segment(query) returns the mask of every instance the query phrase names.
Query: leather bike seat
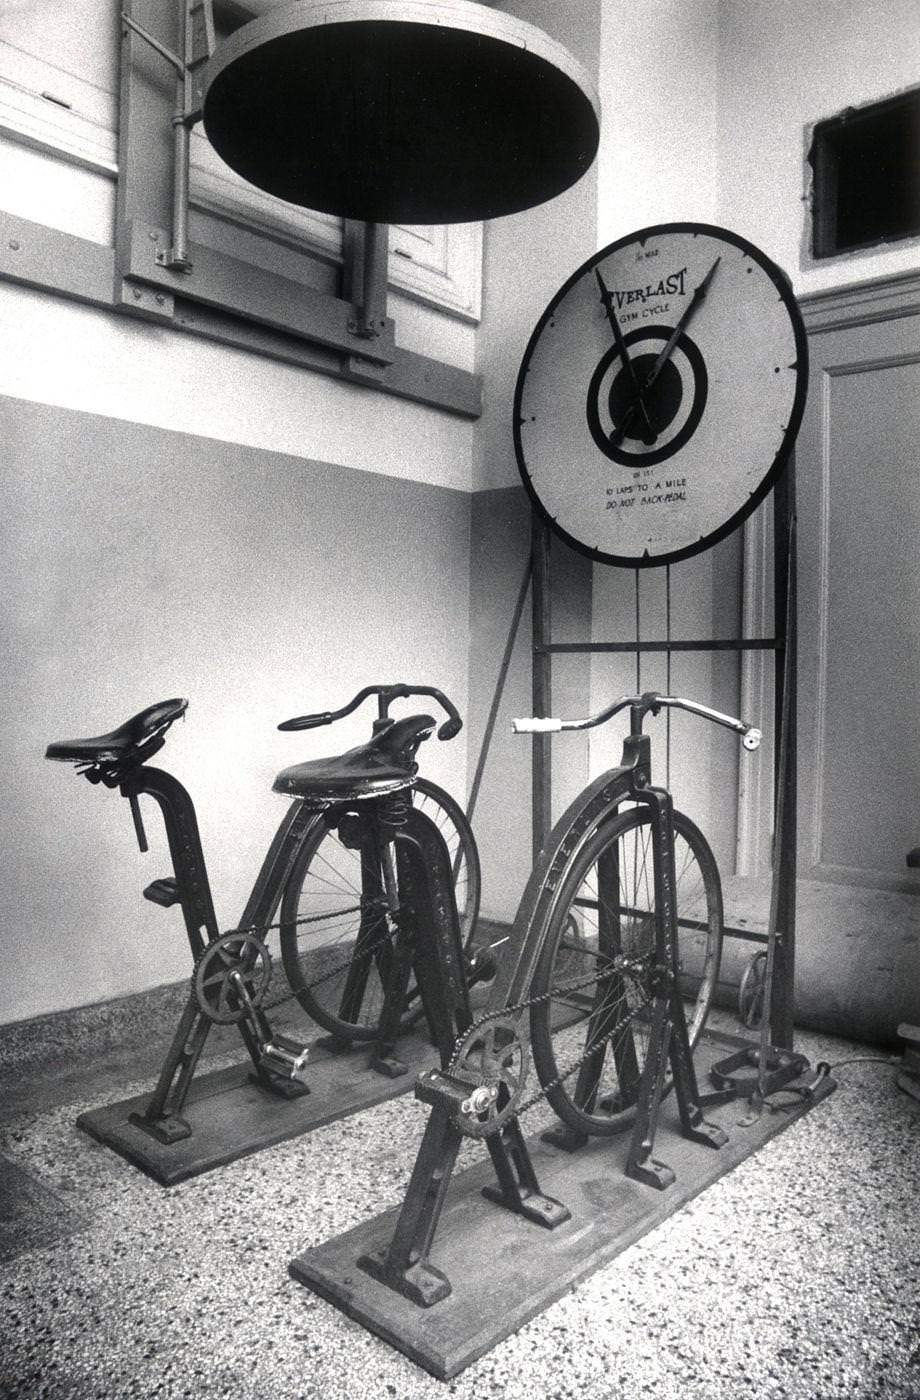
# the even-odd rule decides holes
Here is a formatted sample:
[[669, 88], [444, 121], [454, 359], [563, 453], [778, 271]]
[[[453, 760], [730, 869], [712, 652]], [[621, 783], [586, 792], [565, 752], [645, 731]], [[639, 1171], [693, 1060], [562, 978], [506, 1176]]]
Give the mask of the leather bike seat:
[[435, 728], [435, 720], [427, 715], [416, 715], [392, 722], [375, 734], [369, 742], [337, 756], [312, 760], [285, 768], [275, 779], [272, 791], [321, 803], [378, 796], [410, 786], [418, 770], [413, 756], [419, 745]]
[[138, 713], [110, 733], [95, 737], [57, 741], [48, 745], [45, 756], [54, 760], [91, 763], [118, 763], [124, 761], [186, 711], [188, 700], [179, 698], [157, 703]]

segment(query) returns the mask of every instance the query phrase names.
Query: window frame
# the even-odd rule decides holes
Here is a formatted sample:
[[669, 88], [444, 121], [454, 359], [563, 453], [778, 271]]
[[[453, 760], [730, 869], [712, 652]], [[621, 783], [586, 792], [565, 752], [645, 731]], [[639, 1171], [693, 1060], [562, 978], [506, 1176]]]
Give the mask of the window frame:
[[[805, 130], [806, 222], [804, 241], [804, 265], [815, 268], [839, 261], [892, 250], [920, 246], [920, 227], [902, 234], [888, 234], [881, 232], [876, 236], [857, 243], [840, 246], [837, 227], [836, 178], [838, 160], [833, 141], [834, 135], [845, 130], [847, 123], [861, 122], [876, 113], [880, 116], [910, 102], [920, 109], [920, 87], [912, 87], [853, 107], [849, 107], [811, 123]], [[917, 160], [920, 167], [920, 134], [917, 135]]]
[[[162, 249], [169, 245], [173, 210], [175, 70], [136, 32], [123, 23], [119, 91], [116, 95], [0, 39], [0, 136], [116, 181], [113, 293], [107, 299], [108, 306], [188, 330], [475, 418], [481, 413], [481, 377], [467, 370], [396, 347], [393, 321], [379, 313], [373, 334], [362, 333], [361, 308], [346, 292], [357, 285], [349, 264], [354, 242], [342, 220], [290, 206], [245, 184], [213, 154], [199, 125], [192, 127], [189, 215], [203, 214], [227, 228], [240, 227], [259, 243], [259, 265], [216, 248], [207, 237], [207, 219], [198, 221], [200, 239], [188, 274], [162, 264]], [[481, 309], [482, 225], [388, 230], [387, 287], [458, 321], [477, 324]], [[0, 256], [0, 274], [87, 300], [85, 281], [75, 270], [72, 288], [64, 269], [67, 262], [100, 264], [101, 246], [7, 215], [6, 221], [52, 247], [57, 270], [49, 282], [22, 273], [25, 260]], [[123, 12], [174, 54], [179, 48], [180, 5], [193, 0], [125, 0]], [[255, 11], [235, 3], [236, 20]], [[317, 289], [316, 267], [325, 268]]]

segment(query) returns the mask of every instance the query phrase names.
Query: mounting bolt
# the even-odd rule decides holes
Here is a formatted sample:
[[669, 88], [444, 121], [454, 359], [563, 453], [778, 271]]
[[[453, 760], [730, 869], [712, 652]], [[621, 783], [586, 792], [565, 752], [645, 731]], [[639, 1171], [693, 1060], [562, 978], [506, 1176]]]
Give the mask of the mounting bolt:
[[137, 288], [133, 288], [133, 296], [135, 300], [140, 300], [142, 296], [141, 290]]
[[20, 250], [20, 245], [19, 241], [15, 239], [11, 239], [8, 245], [11, 250], [16, 251]]
[[161, 306], [165, 304], [165, 296], [161, 293], [155, 295], [155, 299], [156, 303]]

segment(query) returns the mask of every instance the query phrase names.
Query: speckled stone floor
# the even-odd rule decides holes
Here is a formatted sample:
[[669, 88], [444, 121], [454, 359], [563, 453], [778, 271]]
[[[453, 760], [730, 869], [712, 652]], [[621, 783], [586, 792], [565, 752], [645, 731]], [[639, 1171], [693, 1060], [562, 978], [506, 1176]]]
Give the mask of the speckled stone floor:
[[[78, 1112], [150, 1086], [136, 1056], [129, 1083], [111, 1052], [91, 1064], [32, 1067], [31, 1076], [6, 1070], [7, 1106], [0, 1120], [0, 1154], [28, 1174], [43, 1202], [45, 1235], [22, 1236], [20, 1253], [0, 1268], [0, 1394], [10, 1397], [194, 1400], [423, 1400], [438, 1396], [563, 1400], [768, 1400], [917, 1400], [920, 1395], [920, 1104], [896, 1087], [894, 1062], [840, 1064], [837, 1092], [451, 1382], [439, 1382], [288, 1277], [290, 1257], [399, 1202], [425, 1120], [425, 1110], [408, 1095], [166, 1191], [74, 1127]], [[796, 1048], [833, 1063], [882, 1052], [803, 1033]], [[470, 1143], [462, 1162], [475, 1161], [484, 1149]]]

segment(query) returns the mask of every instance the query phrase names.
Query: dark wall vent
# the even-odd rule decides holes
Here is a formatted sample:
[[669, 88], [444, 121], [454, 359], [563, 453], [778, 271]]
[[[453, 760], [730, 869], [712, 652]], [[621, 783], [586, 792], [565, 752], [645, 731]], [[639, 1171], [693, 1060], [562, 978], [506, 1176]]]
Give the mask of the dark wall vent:
[[815, 125], [808, 159], [813, 171], [812, 224], [812, 255], [818, 259], [920, 235], [920, 89], [860, 108], [852, 108]]

